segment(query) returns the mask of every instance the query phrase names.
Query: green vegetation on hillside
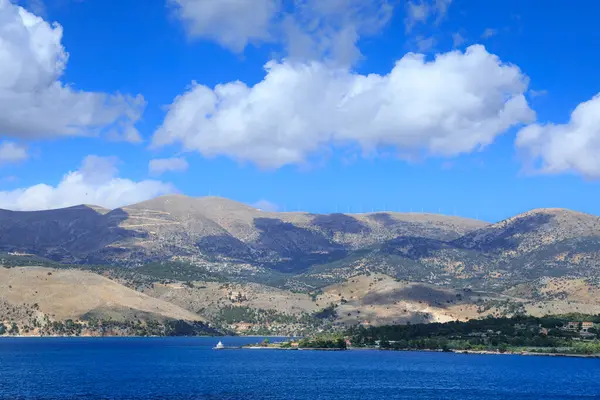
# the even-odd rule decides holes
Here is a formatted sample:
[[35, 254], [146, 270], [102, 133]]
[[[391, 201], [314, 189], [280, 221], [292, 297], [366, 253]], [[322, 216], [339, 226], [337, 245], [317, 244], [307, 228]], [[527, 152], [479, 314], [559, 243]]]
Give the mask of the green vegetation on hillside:
[[103, 275], [109, 278], [122, 281], [132, 287], [150, 285], [156, 282], [165, 282], [180, 281], [184, 282], [197, 281], [203, 281], [224, 282], [227, 280], [218, 274], [207, 271], [206, 269], [186, 262], [176, 261], [148, 262], [134, 268], [130, 268], [118, 265], [74, 264], [61, 263], [45, 258], [32, 255], [14, 255], [6, 253], [0, 253], [0, 266], [7, 268], [36, 266], [41, 267], [60, 269], [76, 269], [88, 271]]
[[151, 320], [147, 321], [135, 320], [120, 321], [109, 319], [99, 319], [91, 318], [85, 321], [76, 321], [69, 319], [62, 321], [50, 321], [47, 316], [41, 321], [34, 320], [27, 324], [19, 326], [16, 322], [10, 322], [8, 327], [0, 323], [0, 335], [9, 335], [30, 334], [35, 330], [39, 336], [79, 336], [83, 335], [100, 336], [189, 336], [212, 335], [220, 335], [220, 332], [200, 322], [193, 322], [177, 320], [165, 321], [159, 321]]
[[298, 348], [317, 349], [346, 349], [347, 345], [345, 340], [342, 336], [338, 335], [320, 335], [322, 336], [310, 337], [301, 339], [298, 343]]
[[212, 319], [215, 324], [225, 329], [232, 329], [235, 324], [247, 324], [248, 326], [245, 333], [249, 333], [261, 335], [266, 334], [299, 334], [301, 335], [310, 333], [317, 329], [322, 329], [327, 326], [326, 321], [311, 314], [304, 312], [300, 314], [288, 314], [269, 309], [253, 308], [245, 306], [224, 306], [218, 312]]
[[[366, 328], [362, 327], [351, 328], [347, 333], [354, 347], [377, 346], [384, 349], [407, 350], [457, 350], [520, 351], [585, 354], [600, 353], [600, 343], [596, 337], [596, 328], [591, 328], [586, 332], [582, 331], [582, 321], [600, 323], [600, 315], [592, 316], [580, 314], [570, 314], [538, 318], [525, 316], [518, 316], [511, 318], [489, 318], [459, 322], [404, 325], [392, 325]], [[579, 322], [573, 330], [568, 328], [568, 322]]]
[[322, 335], [311, 336], [300, 339], [298, 342], [292, 340], [281, 342], [272, 342], [268, 339], [263, 340], [261, 343], [254, 344], [249, 347], [277, 348], [275, 349], [303, 349], [326, 350], [345, 350], [347, 346], [345, 338], [339, 334], [320, 334]]

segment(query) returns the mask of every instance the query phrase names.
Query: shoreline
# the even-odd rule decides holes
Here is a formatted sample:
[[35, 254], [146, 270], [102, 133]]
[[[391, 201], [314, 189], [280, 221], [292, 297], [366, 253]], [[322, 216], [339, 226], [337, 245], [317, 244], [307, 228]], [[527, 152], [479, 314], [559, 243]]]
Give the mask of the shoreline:
[[285, 347], [287, 348], [281, 347], [273, 347], [251, 346], [242, 346], [237, 349], [241, 349], [264, 350], [273, 350], [296, 351], [347, 351], [351, 349], [328, 348], [313, 348]]
[[600, 358], [600, 354], [580, 354], [558, 353], [530, 352], [532, 351], [521, 351], [517, 352], [513, 351], [498, 352], [490, 351], [484, 351], [462, 350], [451, 350], [450, 352], [457, 354], [487, 355], [508, 355], [531, 356], [561, 357], [588, 358]]
[[487, 350], [450, 350], [446, 351], [439, 349], [414, 349], [398, 350], [390, 349], [368, 348], [349, 348], [348, 350], [356, 351], [373, 350], [380, 351], [403, 352], [415, 352], [438, 353], [449, 353], [467, 355], [501, 355], [524, 356], [534, 356], [557, 357], [589, 358], [600, 358], [600, 353], [590, 354], [552, 353], [525, 351], [505, 351], [503, 352]]
[[228, 337], [223, 335], [218, 336], [214, 335], [200, 336], [201, 335], [193, 336], [148, 336], [126, 335], [83, 335], [79, 336], [69, 335], [25, 335], [4, 335], [0, 336], [0, 340], [5, 339], [15, 339], [17, 338], [26, 339], [30, 338], [35, 339], [61, 338], [68, 339], [91, 339], [114, 338], [138, 338], [142, 339], [155, 338], [178, 338], [176, 337], [185, 338], [209, 338]]
[[600, 354], [580, 354], [558, 353], [549, 353], [525, 351], [507, 351], [503, 352], [486, 350], [449, 350], [449, 351], [425, 349], [403, 350], [384, 349], [359, 347], [352, 347], [344, 349], [328, 348], [288, 348], [274, 347], [252, 346], [239, 346], [241, 347], [229, 348], [224, 348], [230, 350], [264, 350], [297, 351], [295, 350], [304, 351], [376, 351], [403, 352], [443, 353], [449, 353], [461, 355], [498, 355], [521, 356], [533, 356], [556, 357], [587, 358], [593, 359], [596, 358], [600, 358]]
[[240, 338], [259, 338], [282, 339], [289, 339], [285, 336], [254, 335], [205, 335], [183, 336], [163, 336], [155, 335], [151, 336], [129, 335], [0, 335], [0, 340], [7, 338], [174, 338], [178, 337], [183, 338], [221, 338], [225, 337]]
[[[452, 350], [446, 351], [439, 349], [404, 349], [400, 350], [363, 347], [350, 347], [345, 349], [331, 348], [285, 348], [270, 346], [242, 345], [244, 346], [228, 347], [219, 350], [254, 350], [305, 351], [376, 351], [403, 352], [449, 353], [463, 355], [500, 355], [523, 356], [564, 357], [577, 358], [600, 359], [600, 353], [587, 354], [553, 353], [526, 351], [504, 351], [504, 352], [488, 350]], [[104, 339], [150, 339], [173, 338], [197, 338], [224, 337], [222, 336], [133, 336], [117, 335], [95, 336], [62, 336], [54, 335], [48, 336], [30, 335], [2, 335], [0, 340], [5, 339]], [[231, 336], [234, 337], [258, 337], [256, 336]]]

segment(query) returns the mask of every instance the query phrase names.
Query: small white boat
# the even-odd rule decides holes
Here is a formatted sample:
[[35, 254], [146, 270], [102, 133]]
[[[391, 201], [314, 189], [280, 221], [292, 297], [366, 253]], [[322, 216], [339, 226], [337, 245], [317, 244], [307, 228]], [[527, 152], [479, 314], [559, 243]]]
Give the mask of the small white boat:
[[213, 349], [217, 350], [220, 349], [224, 349], [224, 346], [220, 340], [218, 343]]

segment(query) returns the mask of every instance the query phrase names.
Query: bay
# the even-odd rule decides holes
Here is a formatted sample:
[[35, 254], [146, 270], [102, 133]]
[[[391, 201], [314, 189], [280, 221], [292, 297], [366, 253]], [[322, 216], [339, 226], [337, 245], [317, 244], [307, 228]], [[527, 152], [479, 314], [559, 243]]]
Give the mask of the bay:
[[200, 399], [213, 400], [254, 399], [284, 400], [295, 399], [326, 400], [359, 399], [364, 400], [387, 399], [497, 400], [504, 399], [600, 399], [600, 360], [594, 359], [505, 355], [468, 355], [447, 353], [399, 352], [369, 350], [338, 352], [300, 351], [232, 350], [215, 351], [211, 349], [220, 339], [227, 347], [257, 342], [261, 338], [217, 338], [197, 337], [192, 338], [0, 338], [0, 399], [5, 400], [143, 400], [185, 400]]

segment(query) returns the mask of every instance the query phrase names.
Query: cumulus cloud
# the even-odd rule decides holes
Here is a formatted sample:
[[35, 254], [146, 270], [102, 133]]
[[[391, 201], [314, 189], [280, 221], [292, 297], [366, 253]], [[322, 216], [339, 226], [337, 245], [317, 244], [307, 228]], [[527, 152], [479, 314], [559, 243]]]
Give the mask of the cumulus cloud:
[[117, 94], [113, 95], [78, 90], [60, 81], [68, 62], [68, 55], [61, 43], [63, 30], [57, 23], [51, 24], [7, 0], [0, 0], [0, 134], [20, 138], [34, 138], [73, 135], [93, 135], [105, 132], [125, 140], [139, 141], [139, 134], [134, 127], [145, 107], [145, 102], [142, 96], [133, 97]]
[[522, 152], [529, 167], [535, 172], [550, 174], [569, 172], [579, 173], [590, 178], [600, 178], [600, 131], [600, 93], [590, 100], [579, 104], [572, 113], [569, 122], [565, 124], [531, 124], [521, 129], [517, 135], [516, 146]]
[[323, 58], [344, 64], [351, 63], [361, 56], [356, 44], [360, 37], [377, 33], [389, 20], [393, 12], [392, 0], [297, 0], [285, 2], [281, 0], [167, 0], [175, 9], [175, 13], [184, 24], [190, 36], [210, 39], [235, 52], [241, 52], [249, 43], [272, 42], [280, 42], [285, 48], [289, 57], [299, 59], [312, 59]]
[[195, 37], [204, 37], [214, 40], [223, 46], [240, 53], [249, 42], [267, 40], [271, 37], [271, 24], [281, 5], [279, 0], [168, 0], [169, 4], [175, 7], [176, 15], [183, 21], [190, 36]]
[[535, 117], [524, 96], [529, 81], [516, 66], [504, 63], [480, 45], [468, 47], [465, 52], [455, 51], [439, 55], [429, 62], [423, 55], [410, 53], [399, 60], [388, 75], [362, 75], [316, 62], [309, 63], [271, 62], [266, 65], [266, 77], [252, 88], [241, 82], [221, 84], [212, 88], [194, 83], [188, 91], [174, 100], [163, 123], [153, 136], [153, 147], [179, 143], [187, 150], [197, 151], [207, 157], [225, 155], [237, 160], [252, 162], [264, 168], [276, 168], [289, 164], [302, 164], [309, 158], [334, 146], [360, 148], [366, 153], [382, 148], [393, 148], [400, 154], [424, 154], [450, 156], [473, 151], [487, 145], [513, 125], [532, 121]]
[[146, 180], [138, 182], [118, 177], [117, 159], [112, 157], [100, 157], [92, 155], [85, 158], [78, 170], [67, 173], [57, 185], [38, 184], [30, 187], [17, 189], [10, 191], [0, 191], [0, 208], [15, 210], [41, 210], [59, 208], [83, 204], [90, 204], [113, 208], [146, 200], [159, 195], [175, 192], [175, 188], [170, 184], [153, 180]]
[[172, 158], [154, 159], [149, 162], [149, 170], [150, 174], [156, 175], [160, 175], [166, 172], [183, 172], [188, 169], [189, 165], [185, 158], [179, 157], [174, 157]]
[[0, 142], [0, 164], [17, 163], [25, 160], [28, 158], [27, 149], [25, 146], [12, 142], [8, 141]]

